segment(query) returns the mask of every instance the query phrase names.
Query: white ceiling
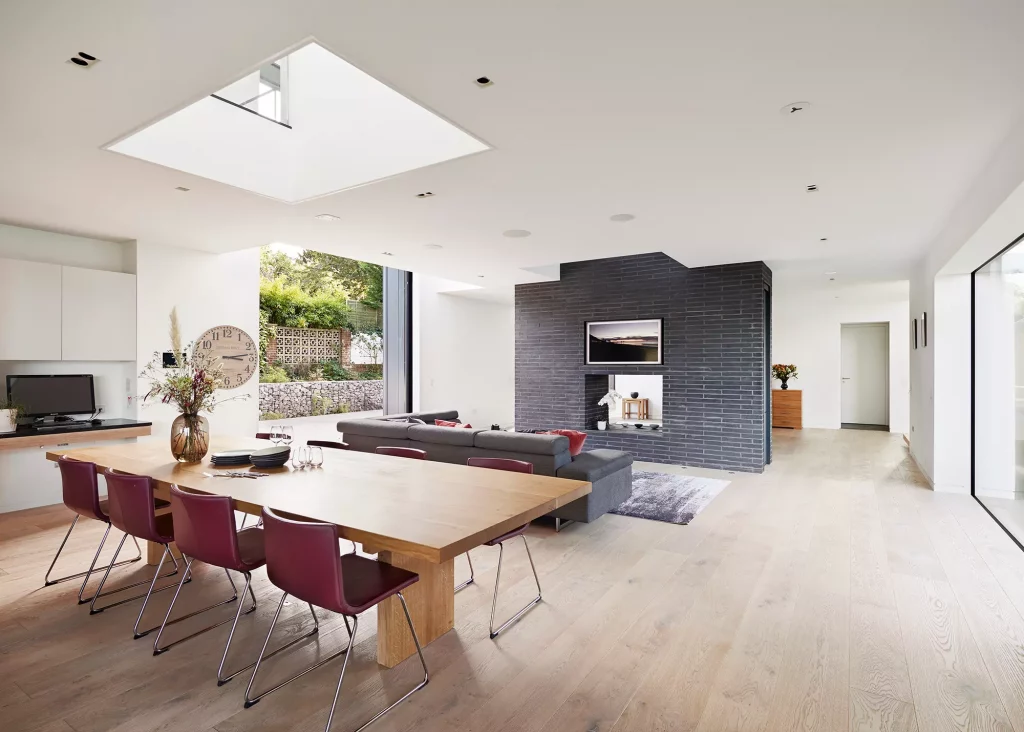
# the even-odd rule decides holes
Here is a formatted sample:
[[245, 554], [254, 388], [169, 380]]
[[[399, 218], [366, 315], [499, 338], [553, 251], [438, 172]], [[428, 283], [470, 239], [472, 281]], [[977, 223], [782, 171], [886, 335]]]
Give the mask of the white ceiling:
[[[593, 0], [585, 5], [534, 0], [505, 3], [459, 0], [429, 2], [301, 0], [142, 1], [4, 0], [0, 37], [0, 221], [112, 239], [131, 239], [224, 252], [279, 241], [425, 272], [499, 291], [514, 283], [542, 278], [524, 268], [629, 253], [664, 251], [688, 266], [765, 259], [777, 270], [838, 271], [841, 276], [902, 277], [1024, 112], [1024, 4], [1016, 0], [867, 0], [857, 3], [804, 0], [701, 2]], [[291, 205], [107, 151], [103, 147], [209, 94], [310, 39], [494, 147], [492, 151], [435, 165], [306, 203]], [[97, 55], [103, 62], [86, 71], [64, 62], [78, 50]], [[784, 117], [781, 106], [800, 99], [813, 103], [807, 111]], [[530, 229], [530, 238], [504, 238], [508, 229]], [[608, 221], [617, 212], [637, 215], [629, 224]], [[483, 74], [496, 82], [483, 90], [472, 81]], [[341, 217], [331, 224], [312, 219], [322, 212]]]
[[[318, 45], [311, 42], [285, 56], [288, 127], [209, 95], [111, 146], [111, 150], [294, 204], [488, 149], [486, 145]], [[257, 94], [259, 71], [230, 86], [246, 85], [243, 100]]]

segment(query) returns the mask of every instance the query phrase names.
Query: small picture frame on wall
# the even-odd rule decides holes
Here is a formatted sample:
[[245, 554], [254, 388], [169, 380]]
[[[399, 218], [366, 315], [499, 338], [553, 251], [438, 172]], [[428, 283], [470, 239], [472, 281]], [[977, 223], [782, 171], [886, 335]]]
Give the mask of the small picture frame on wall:
[[921, 320], [921, 342], [922, 348], [927, 347], [928, 343], [928, 328], [927, 313], [922, 311]]
[[918, 319], [913, 317], [912, 322], [912, 329], [913, 347], [915, 350], [918, 349]]

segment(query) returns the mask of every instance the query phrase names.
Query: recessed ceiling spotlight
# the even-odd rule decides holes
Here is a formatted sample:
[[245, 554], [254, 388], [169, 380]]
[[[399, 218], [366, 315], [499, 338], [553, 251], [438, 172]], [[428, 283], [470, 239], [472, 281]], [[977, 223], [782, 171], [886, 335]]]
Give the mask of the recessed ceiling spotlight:
[[804, 112], [812, 105], [808, 102], [804, 101], [798, 101], [786, 105], [779, 109], [779, 113], [784, 116], [790, 116]]
[[822, 242], [824, 242], [828, 241], [828, 239], [827, 237], [824, 237], [820, 238], [821, 243]]
[[503, 236], [510, 238], [525, 238], [531, 236], [531, 232], [527, 230], [522, 230], [515, 229], [511, 230], [503, 231]]
[[183, 192], [187, 192], [191, 190], [190, 188], [182, 186], [176, 186], [175, 190]]
[[483, 275], [477, 275], [478, 278], [485, 278], [485, 276]]
[[83, 68], [90, 68], [101, 61], [93, 55], [85, 52], [80, 52], [75, 56], [68, 58], [67, 62]]
[[431, 191], [427, 191], [425, 192], [417, 193], [416, 196], [418, 198], [425, 198], [434, 196], [434, 195]]
[[335, 221], [340, 220], [340, 217], [328, 213], [325, 213], [314, 216], [315, 220], [326, 221]]
[[481, 76], [476, 79], [475, 82], [480, 88], [491, 86], [494, 82], [490, 78], [485, 76]]
[[818, 190], [818, 186], [815, 184], [811, 184], [806, 187], [807, 192], [815, 192]]
[[429, 243], [424, 245], [425, 248], [434, 250], [438, 250], [443, 248], [443, 246], [435, 243]]
[[634, 220], [636, 217], [632, 214], [624, 213], [622, 214], [616, 214], [609, 217], [610, 220], [614, 222], [626, 222]]
[[381, 253], [383, 254], [381, 255], [388, 256], [393, 256], [393, 253], [385, 251]]

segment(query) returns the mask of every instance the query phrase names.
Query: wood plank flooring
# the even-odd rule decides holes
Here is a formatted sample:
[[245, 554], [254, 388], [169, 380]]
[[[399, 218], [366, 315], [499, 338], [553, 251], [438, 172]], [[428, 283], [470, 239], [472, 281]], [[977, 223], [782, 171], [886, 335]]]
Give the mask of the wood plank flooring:
[[[645, 465], [645, 469], [724, 477], [732, 483], [687, 527], [611, 515], [555, 533], [549, 524], [532, 525], [529, 536], [545, 601], [494, 642], [486, 634], [498, 550], [473, 550], [476, 582], [456, 596], [455, 629], [426, 648], [431, 684], [374, 726], [382, 732], [413, 730], [624, 732], [636, 730], [922, 732], [953, 730], [1024, 732], [1024, 556], [970, 497], [935, 494], [926, 487], [899, 437], [875, 431], [776, 431], [775, 462], [762, 476]], [[76, 582], [42, 588], [42, 576], [70, 520], [69, 511], [59, 506], [0, 515], [0, 730], [7, 732], [294, 732], [322, 730], [340, 669], [339, 659], [245, 710], [241, 705], [246, 676], [218, 688], [215, 676], [228, 625], [153, 658], [151, 639], [131, 640], [138, 602], [93, 615], [75, 604]], [[377, 666], [375, 613], [362, 620], [333, 729], [350, 730], [416, 683], [418, 667], [413, 658], [388, 671]], [[254, 659], [280, 595], [260, 570], [253, 578], [259, 608], [241, 622], [227, 666], [234, 669]], [[322, 612], [320, 635], [265, 664], [260, 676], [267, 685], [348, 641], [341, 619]], [[520, 544], [507, 550], [497, 616], [505, 617], [530, 598], [534, 582]], [[230, 595], [224, 573], [201, 567], [178, 601], [184, 612]], [[102, 531], [94, 522], [81, 521], [56, 571], [64, 573], [85, 568]], [[285, 608], [274, 643], [282, 643], [310, 628], [308, 608], [293, 601]], [[142, 579], [152, 570], [137, 564], [111, 572], [111, 584]], [[159, 623], [172, 592], [155, 595], [144, 626]], [[173, 627], [171, 640], [208, 622], [202, 616]], [[463, 557], [454, 562], [457, 581], [469, 572]], [[234, 604], [215, 611], [228, 618]]]

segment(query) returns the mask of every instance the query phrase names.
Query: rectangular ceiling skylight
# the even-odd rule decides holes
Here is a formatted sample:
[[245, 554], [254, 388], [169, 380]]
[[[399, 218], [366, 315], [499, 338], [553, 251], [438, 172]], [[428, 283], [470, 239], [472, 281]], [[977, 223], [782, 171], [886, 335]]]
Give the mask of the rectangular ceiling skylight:
[[111, 150], [288, 202], [299, 202], [489, 149], [484, 143], [412, 101], [313, 42], [274, 63], [279, 72], [262, 69], [110, 146]]

